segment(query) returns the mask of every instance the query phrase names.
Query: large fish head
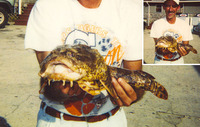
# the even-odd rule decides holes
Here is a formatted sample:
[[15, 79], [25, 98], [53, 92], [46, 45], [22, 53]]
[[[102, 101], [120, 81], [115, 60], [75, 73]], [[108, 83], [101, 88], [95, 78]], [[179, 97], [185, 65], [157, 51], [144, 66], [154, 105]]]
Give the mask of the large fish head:
[[97, 50], [91, 48], [85, 45], [74, 45], [76, 46], [64, 45], [66, 46], [61, 46], [52, 51], [44, 60], [40, 65], [41, 69], [39, 73], [39, 75], [43, 78], [47, 78], [48, 80], [61, 81], [59, 80], [66, 81], [75, 81], [80, 79], [85, 76], [86, 76], [86, 74], [92, 71], [96, 66], [96, 64], [95, 63], [99, 60], [97, 60], [100, 55]]

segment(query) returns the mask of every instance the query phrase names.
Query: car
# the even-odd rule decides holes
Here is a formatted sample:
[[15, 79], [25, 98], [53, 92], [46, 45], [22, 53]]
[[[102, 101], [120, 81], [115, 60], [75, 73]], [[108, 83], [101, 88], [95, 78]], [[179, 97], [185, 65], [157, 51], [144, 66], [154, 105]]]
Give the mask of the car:
[[15, 0], [0, 0], [0, 28], [4, 28], [5, 26], [8, 22], [8, 14], [13, 13], [14, 13], [14, 8]]

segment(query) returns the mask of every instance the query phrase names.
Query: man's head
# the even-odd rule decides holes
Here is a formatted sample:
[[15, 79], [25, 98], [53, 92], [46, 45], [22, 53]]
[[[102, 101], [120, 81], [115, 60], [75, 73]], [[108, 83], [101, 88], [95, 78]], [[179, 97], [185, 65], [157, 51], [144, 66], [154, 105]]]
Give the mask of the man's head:
[[164, 3], [168, 1], [174, 1], [178, 6], [179, 4], [179, 0], [164, 0]]
[[165, 11], [167, 20], [169, 21], [170, 20], [174, 20], [174, 22], [176, 18], [176, 14], [179, 9], [180, 9], [179, 0], [165, 0], [164, 3], [163, 8]]

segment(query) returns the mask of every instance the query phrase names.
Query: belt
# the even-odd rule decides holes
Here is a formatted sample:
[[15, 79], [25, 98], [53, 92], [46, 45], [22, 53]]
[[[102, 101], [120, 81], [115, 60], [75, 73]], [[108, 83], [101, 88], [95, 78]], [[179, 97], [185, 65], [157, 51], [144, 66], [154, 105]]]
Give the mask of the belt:
[[181, 56], [175, 59], [171, 59], [171, 60], [170, 59], [166, 59], [156, 55], [157, 58], [161, 60], [168, 61], [175, 61], [178, 60]]
[[[118, 111], [120, 107], [118, 105], [117, 107], [111, 110], [111, 111], [101, 115], [96, 116], [80, 117], [72, 116], [67, 114], [63, 114], [63, 119], [67, 121], [79, 121], [94, 122], [101, 121], [110, 117], [111, 116], [112, 116]], [[46, 113], [51, 116], [61, 119], [61, 115], [60, 117], [61, 112], [54, 109], [48, 106], [47, 106], [45, 110], [45, 114]], [[43, 101], [41, 104], [42, 109], [44, 109], [44, 108], [46, 104]]]

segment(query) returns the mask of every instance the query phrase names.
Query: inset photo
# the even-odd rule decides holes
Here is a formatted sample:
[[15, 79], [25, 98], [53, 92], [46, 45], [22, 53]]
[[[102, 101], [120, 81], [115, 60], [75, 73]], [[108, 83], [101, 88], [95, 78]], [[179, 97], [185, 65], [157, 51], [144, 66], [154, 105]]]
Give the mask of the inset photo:
[[143, 23], [144, 21], [144, 45], [143, 64], [170, 65], [196, 65], [200, 64], [200, 33], [200, 1], [198, 0], [188, 1], [190, 0], [159, 0], [161, 1], [155, 0], [144, 0], [143, 6], [144, 12]]

